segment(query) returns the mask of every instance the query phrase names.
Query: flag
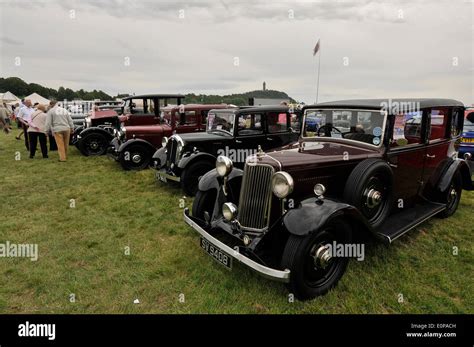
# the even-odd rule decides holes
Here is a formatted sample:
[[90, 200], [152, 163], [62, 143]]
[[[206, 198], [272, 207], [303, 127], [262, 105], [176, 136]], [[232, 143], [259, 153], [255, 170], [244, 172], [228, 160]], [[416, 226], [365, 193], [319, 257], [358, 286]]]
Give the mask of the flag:
[[315, 47], [314, 46], [313, 55], [314, 57], [320, 49], [320, 39], [318, 39], [318, 41]]

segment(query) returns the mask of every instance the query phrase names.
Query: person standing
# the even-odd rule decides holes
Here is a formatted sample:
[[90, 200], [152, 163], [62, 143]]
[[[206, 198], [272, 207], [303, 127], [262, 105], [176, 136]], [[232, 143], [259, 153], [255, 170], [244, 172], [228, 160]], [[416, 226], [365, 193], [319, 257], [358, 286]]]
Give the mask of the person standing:
[[[49, 151], [56, 151], [58, 150], [57, 145], [53, 134], [50, 130], [47, 135], [48, 135], [49, 143]], [[49, 115], [52, 108], [56, 105], [57, 101], [53, 100], [51, 100], [47, 109], [47, 115]]]
[[24, 105], [20, 110], [18, 114], [18, 118], [20, 121], [22, 125], [24, 138], [25, 142], [25, 146], [29, 151], [29, 143], [27, 133], [28, 125], [31, 119], [31, 115], [33, 114], [34, 110], [31, 106], [31, 102], [29, 99], [25, 99], [24, 104]]
[[64, 162], [67, 160], [67, 154], [69, 143], [70, 135], [74, 132], [74, 127], [72, 119], [69, 112], [65, 109], [54, 104], [54, 106], [48, 112], [46, 119], [46, 123], [45, 128], [46, 132], [52, 131], [54, 135], [58, 149], [59, 155], [59, 161]]
[[8, 123], [9, 111], [4, 103], [0, 104], [0, 125], [4, 126], [3, 127], [4, 132], [8, 134], [11, 130], [11, 128]]
[[38, 139], [39, 141], [42, 154], [43, 158], [48, 158], [47, 142], [46, 137], [45, 125], [46, 121], [46, 109], [45, 105], [37, 105], [37, 110], [32, 114], [30, 123], [27, 132], [29, 137], [30, 155], [30, 159], [34, 158], [36, 151], [37, 145]]

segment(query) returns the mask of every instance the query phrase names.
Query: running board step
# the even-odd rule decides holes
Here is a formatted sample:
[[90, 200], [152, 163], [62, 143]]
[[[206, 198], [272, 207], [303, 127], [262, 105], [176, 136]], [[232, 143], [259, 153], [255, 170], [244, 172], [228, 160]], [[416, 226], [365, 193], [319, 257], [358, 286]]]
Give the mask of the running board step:
[[388, 243], [391, 243], [404, 234], [445, 209], [445, 204], [430, 202], [424, 202], [413, 207], [391, 215], [382, 225], [375, 230], [378, 235]]

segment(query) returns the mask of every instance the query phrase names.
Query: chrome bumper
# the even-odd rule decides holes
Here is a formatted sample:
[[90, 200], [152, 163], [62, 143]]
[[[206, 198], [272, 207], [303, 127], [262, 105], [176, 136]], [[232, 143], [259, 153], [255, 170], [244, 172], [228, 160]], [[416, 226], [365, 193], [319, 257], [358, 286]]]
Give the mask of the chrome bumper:
[[238, 249], [233, 249], [223, 243], [212, 236], [208, 233], [195, 222], [192, 219], [189, 215], [189, 210], [187, 207], [184, 211], [184, 216], [185, 222], [189, 225], [195, 230], [204, 238], [210, 243], [219, 248], [233, 258], [242, 263], [246, 265], [259, 274], [264, 277], [273, 280], [288, 283], [290, 278], [290, 270], [285, 270], [283, 271], [267, 267], [263, 265], [252, 260], [239, 252]]

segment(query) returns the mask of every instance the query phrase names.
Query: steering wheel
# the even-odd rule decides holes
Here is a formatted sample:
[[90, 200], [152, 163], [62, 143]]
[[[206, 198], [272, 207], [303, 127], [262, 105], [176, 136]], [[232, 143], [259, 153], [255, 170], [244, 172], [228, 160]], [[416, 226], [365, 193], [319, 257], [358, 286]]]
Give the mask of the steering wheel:
[[340, 130], [335, 127], [331, 125], [324, 125], [320, 127], [317, 132], [317, 136], [320, 136], [321, 129], [325, 128], [327, 128], [325, 127], [330, 128], [331, 132], [333, 130], [335, 130], [343, 136], [343, 134]]

